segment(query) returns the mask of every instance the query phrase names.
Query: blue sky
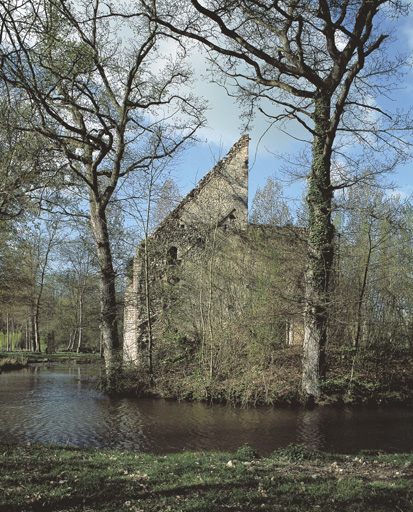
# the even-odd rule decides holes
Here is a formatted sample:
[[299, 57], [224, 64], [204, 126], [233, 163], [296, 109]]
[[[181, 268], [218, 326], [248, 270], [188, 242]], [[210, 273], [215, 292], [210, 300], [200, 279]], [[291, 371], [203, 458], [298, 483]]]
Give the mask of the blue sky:
[[[207, 116], [209, 126], [201, 130], [198, 134], [202, 141], [192, 148], [183, 157], [174, 175], [183, 195], [191, 190], [202, 177], [211, 169], [218, 159], [224, 156], [228, 150], [241, 136], [239, 116], [240, 112], [238, 106], [227, 96], [225, 91], [215, 84], [211, 84], [201, 78], [196, 85], [198, 94], [209, 101], [211, 108]], [[275, 127], [270, 128], [260, 142], [260, 139], [268, 127], [266, 120], [258, 117], [255, 123], [254, 129], [250, 133], [250, 204], [258, 186], [263, 186], [268, 176], [274, 175], [281, 180], [286, 179], [281, 172], [282, 161], [274, 157], [271, 153], [293, 153], [300, 150], [300, 145]], [[396, 30], [397, 43], [393, 43], [395, 52], [411, 53], [413, 49], [413, 13], [397, 21]], [[389, 178], [396, 186], [395, 191], [400, 193], [404, 196], [410, 196], [413, 192], [413, 162], [397, 169]], [[413, 105], [413, 73], [411, 69], [405, 77], [405, 82], [401, 85], [402, 89], [395, 92], [393, 103], [394, 109], [399, 108], [407, 109]], [[285, 196], [293, 198], [300, 197], [304, 184], [301, 182], [285, 188]], [[199, 57], [196, 66], [200, 76], [205, 66], [204, 61]]]

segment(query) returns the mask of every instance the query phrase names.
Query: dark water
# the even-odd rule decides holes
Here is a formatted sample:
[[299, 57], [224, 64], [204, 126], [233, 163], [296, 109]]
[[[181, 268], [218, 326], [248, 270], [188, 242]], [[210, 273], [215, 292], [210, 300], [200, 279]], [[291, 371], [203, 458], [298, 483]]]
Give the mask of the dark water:
[[345, 453], [355, 453], [363, 449], [411, 452], [413, 448], [413, 410], [408, 408], [336, 409], [320, 408], [309, 410], [298, 408], [266, 408], [234, 409], [221, 406], [158, 400], [113, 399], [93, 390], [91, 368], [84, 366], [55, 365], [49, 368], [39, 367], [0, 375], [0, 439], [9, 441], [26, 442], [33, 441], [81, 446], [107, 447], [157, 453], [179, 452], [185, 450], [211, 450], [234, 451], [247, 442], [260, 453], [265, 455], [292, 442], [304, 443], [314, 448]]

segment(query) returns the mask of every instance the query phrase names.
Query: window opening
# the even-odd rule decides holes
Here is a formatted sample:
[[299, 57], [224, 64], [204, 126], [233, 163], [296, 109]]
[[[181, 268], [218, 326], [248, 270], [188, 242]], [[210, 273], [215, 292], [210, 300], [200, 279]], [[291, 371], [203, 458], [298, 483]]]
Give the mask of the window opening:
[[167, 264], [170, 265], [176, 265], [178, 261], [178, 251], [177, 247], [173, 246], [169, 248], [167, 254]]

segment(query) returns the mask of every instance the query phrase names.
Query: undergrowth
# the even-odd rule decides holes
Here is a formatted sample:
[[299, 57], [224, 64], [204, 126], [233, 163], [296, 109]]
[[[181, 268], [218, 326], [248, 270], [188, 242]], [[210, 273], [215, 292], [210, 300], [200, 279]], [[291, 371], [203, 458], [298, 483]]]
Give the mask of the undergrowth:
[[[198, 359], [187, 353], [179, 359], [168, 360], [155, 364], [153, 379], [150, 379], [144, 366], [119, 366], [103, 378], [102, 387], [109, 393], [139, 396], [145, 394], [181, 400], [202, 401], [228, 404], [235, 406], [299, 404], [304, 400], [301, 391], [301, 347], [295, 346], [276, 350], [273, 358], [264, 365], [248, 365], [241, 355], [232, 367], [211, 375], [201, 367]], [[322, 396], [319, 402], [325, 405], [362, 404], [413, 403], [413, 356], [409, 353], [393, 354], [383, 361], [372, 361], [361, 354], [357, 362], [354, 375], [350, 378], [353, 353], [346, 350], [330, 350], [328, 357], [328, 366], [326, 380], [321, 383]]]

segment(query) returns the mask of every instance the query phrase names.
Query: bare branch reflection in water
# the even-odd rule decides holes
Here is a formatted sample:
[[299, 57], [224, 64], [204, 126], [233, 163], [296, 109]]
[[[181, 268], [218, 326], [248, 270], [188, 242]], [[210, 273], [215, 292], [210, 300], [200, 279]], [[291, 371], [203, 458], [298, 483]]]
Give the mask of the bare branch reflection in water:
[[409, 452], [413, 450], [413, 411], [408, 408], [343, 408], [339, 409], [318, 407], [311, 410], [300, 408], [258, 408], [240, 409], [221, 406], [152, 399], [109, 398], [92, 387], [96, 375], [89, 366], [49, 365], [0, 375], [0, 435], [3, 440], [18, 442], [40, 442], [150, 452], [158, 454], [187, 450], [202, 451], [216, 450], [233, 452], [247, 442], [262, 455], [266, 455], [293, 442], [302, 443], [316, 449], [346, 453], [357, 453], [362, 449], [374, 449]]

